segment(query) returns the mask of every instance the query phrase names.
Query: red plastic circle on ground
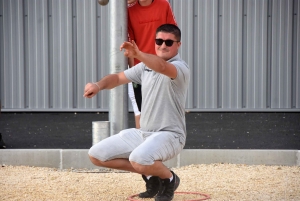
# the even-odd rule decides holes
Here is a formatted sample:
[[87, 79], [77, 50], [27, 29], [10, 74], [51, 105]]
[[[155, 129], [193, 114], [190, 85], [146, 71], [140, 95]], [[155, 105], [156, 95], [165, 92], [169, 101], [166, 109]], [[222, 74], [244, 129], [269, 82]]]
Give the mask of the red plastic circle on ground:
[[[198, 192], [175, 192], [175, 194], [193, 194], [203, 196], [205, 197], [189, 200], [184, 200], [187, 201], [200, 201], [210, 199], [210, 196], [206, 194]], [[131, 201], [140, 201], [142, 200], [138, 200], [134, 198], [136, 197], [140, 194], [135, 194], [130, 196], [127, 199]]]

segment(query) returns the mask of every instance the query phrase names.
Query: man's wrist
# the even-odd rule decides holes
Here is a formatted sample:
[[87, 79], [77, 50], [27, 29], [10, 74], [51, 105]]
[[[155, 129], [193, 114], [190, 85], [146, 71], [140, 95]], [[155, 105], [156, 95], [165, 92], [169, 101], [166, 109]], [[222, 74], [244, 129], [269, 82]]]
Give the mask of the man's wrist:
[[92, 83], [95, 84], [99, 89], [100, 91], [100, 87], [97, 82]]

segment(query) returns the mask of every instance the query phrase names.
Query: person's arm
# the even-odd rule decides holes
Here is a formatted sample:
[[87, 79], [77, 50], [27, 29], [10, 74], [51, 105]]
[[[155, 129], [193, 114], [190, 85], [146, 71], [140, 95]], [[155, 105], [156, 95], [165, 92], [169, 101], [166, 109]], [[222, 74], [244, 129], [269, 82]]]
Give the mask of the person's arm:
[[84, 94], [83, 96], [87, 98], [91, 98], [96, 95], [99, 91], [107, 89], [111, 89], [123, 84], [129, 83], [131, 81], [127, 79], [124, 73], [125, 72], [121, 72], [117, 74], [111, 74], [106, 76], [99, 81], [94, 83], [87, 83], [84, 90]]
[[140, 51], [134, 41], [133, 40], [131, 44], [130, 42], [125, 42], [121, 45], [120, 50], [125, 49], [124, 55], [127, 57], [132, 58], [136, 58], [142, 62], [148, 67], [155, 71], [156, 72], [163, 74], [171, 78], [176, 78], [177, 76], [177, 70], [175, 66], [169, 62], [167, 62], [163, 59], [155, 55], [145, 53]]
[[177, 24], [175, 16], [170, 5], [169, 5], [167, 13], [167, 22], [165, 23], [173, 24], [177, 26]]

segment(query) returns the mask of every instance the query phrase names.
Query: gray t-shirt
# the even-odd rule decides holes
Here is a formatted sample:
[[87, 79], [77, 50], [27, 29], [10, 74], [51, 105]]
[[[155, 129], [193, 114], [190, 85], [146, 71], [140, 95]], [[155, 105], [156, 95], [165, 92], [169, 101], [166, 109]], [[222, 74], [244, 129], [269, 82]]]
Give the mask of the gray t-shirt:
[[180, 58], [179, 54], [167, 61], [171, 63], [177, 68], [177, 78], [172, 79], [165, 75], [156, 72], [149, 68], [142, 62], [131, 68], [124, 71], [126, 78], [134, 82], [142, 85], [142, 108], [140, 122], [142, 132], [143, 131], [148, 131], [152, 132], [161, 131], [170, 131], [179, 134], [180, 140], [181, 143], [185, 143], [186, 135], [185, 108], [186, 95], [190, 77], [189, 66]]

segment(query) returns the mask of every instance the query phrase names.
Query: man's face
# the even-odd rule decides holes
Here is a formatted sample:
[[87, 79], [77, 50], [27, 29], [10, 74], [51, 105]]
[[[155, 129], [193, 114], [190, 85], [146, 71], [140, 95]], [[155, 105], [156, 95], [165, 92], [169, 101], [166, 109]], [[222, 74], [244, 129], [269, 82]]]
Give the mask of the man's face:
[[[174, 34], [170, 33], [160, 32], [158, 32], [155, 39], [161, 39], [165, 41], [161, 44], [162, 45], [155, 43], [155, 50], [157, 55], [165, 60], [168, 60], [173, 57], [177, 55], [179, 47], [180, 47], [181, 43], [182, 42], [177, 42], [177, 39], [176, 39]], [[170, 40], [174, 41], [172, 45], [170, 46], [166, 46], [169, 44], [166, 44], [165, 40]], [[159, 42], [163, 42], [160, 40], [159, 40]]]

